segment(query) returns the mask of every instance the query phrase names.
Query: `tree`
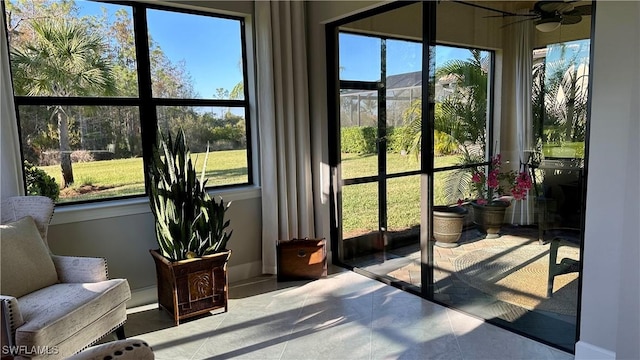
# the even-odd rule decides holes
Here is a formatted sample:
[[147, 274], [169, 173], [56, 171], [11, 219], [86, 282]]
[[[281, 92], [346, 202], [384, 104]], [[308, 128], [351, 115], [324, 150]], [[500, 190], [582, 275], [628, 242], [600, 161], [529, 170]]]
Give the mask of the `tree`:
[[[112, 95], [115, 90], [115, 82], [113, 77], [111, 63], [105, 55], [105, 44], [100, 37], [81, 24], [60, 19], [36, 19], [30, 23], [35, 35], [32, 42], [18, 45], [11, 51], [11, 62], [14, 78], [14, 86], [17, 95], [66, 97], [73, 96]], [[74, 182], [71, 162], [69, 138], [69, 117], [64, 106], [56, 105], [51, 107], [51, 119], [57, 119], [61, 167], [65, 188]]]
[[489, 58], [482, 56], [483, 52], [478, 49], [470, 49], [471, 57], [465, 60], [450, 60], [435, 72], [437, 78], [449, 75], [456, 77], [456, 90], [453, 95], [442, 102], [442, 111], [444, 116], [452, 129], [457, 128], [457, 132], [451, 134], [460, 143], [470, 142], [484, 146], [486, 141], [486, 125], [488, 78], [487, 69]]
[[244, 99], [244, 85], [242, 81], [239, 81], [233, 88], [229, 94], [229, 98], [235, 100], [240, 99], [240, 100]]
[[[532, 98], [534, 126], [537, 142], [542, 143], [580, 142], [585, 140], [589, 73], [588, 75], [588, 56], [579, 57], [579, 52], [568, 51], [567, 43], [561, 43], [548, 46], [549, 51], [556, 51], [560, 53], [555, 60], [542, 59], [533, 66], [533, 79]], [[580, 46], [588, 46], [588, 41], [583, 40], [578, 42]]]
[[42, 0], [38, 1], [28, 0], [13, 0], [9, 1], [5, 1], [6, 17], [8, 36], [9, 43], [18, 42], [26, 43], [33, 41], [36, 35], [33, 29], [29, 24], [35, 20], [65, 18], [72, 14], [76, 14], [77, 11], [74, 0]]
[[[484, 147], [486, 140], [486, 127], [488, 75], [486, 70], [489, 58], [482, 56], [482, 51], [477, 49], [470, 49], [471, 57], [466, 60], [453, 59], [447, 62], [441, 67], [436, 70], [436, 79], [451, 76], [455, 77], [455, 92], [441, 103], [435, 104], [434, 129], [436, 133], [436, 140], [440, 141], [438, 152], [447, 153], [458, 144], [472, 143]], [[407, 134], [411, 139], [409, 152], [416, 152], [420, 149], [422, 136], [421, 132], [422, 124], [422, 103], [419, 99], [414, 101], [403, 114], [404, 122], [409, 124]]]

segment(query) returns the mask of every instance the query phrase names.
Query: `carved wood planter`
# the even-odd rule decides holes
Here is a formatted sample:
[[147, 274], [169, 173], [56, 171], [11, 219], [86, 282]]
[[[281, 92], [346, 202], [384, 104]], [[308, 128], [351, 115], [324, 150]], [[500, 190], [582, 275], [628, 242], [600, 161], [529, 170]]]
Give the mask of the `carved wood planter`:
[[220, 309], [228, 310], [228, 284], [227, 265], [231, 250], [202, 257], [172, 262], [163, 256], [156, 250], [149, 250], [155, 262], [157, 277], [158, 299], [159, 306], [173, 315], [175, 324], [179, 325], [180, 320]]

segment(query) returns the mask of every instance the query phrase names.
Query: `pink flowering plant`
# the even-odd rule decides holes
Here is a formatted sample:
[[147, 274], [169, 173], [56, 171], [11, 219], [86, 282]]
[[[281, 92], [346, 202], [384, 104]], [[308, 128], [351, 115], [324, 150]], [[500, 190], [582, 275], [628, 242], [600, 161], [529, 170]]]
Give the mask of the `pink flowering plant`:
[[[479, 167], [472, 170], [471, 184], [475, 193], [477, 194], [476, 203], [479, 205], [485, 205], [491, 202], [504, 199], [504, 195], [509, 195], [515, 200], [524, 200], [532, 186], [531, 178], [527, 172], [521, 170], [517, 172], [513, 170], [506, 172], [501, 171], [501, 167], [502, 163], [500, 154], [498, 154], [490, 160], [489, 173], [485, 175], [484, 167]], [[457, 202], [461, 204], [462, 200]]]

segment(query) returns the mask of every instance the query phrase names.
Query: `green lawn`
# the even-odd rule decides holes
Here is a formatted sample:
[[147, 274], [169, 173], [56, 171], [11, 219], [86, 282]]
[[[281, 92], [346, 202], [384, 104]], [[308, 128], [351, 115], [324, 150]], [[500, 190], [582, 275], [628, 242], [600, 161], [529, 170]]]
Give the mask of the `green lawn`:
[[[123, 196], [144, 193], [144, 180], [142, 158], [125, 159], [100, 161], [73, 164], [75, 183], [68, 189], [63, 189], [59, 202], [64, 202]], [[343, 228], [345, 232], [351, 234], [367, 232], [378, 228], [378, 190], [377, 183], [344, 186], [342, 194], [343, 204]], [[389, 230], [401, 230], [419, 223], [420, 213], [420, 175], [396, 178], [387, 180], [388, 225]], [[241, 150], [210, 152], [206, 168], [209, 185], [247, 183], [247, 166], [237, 166], [246, 163], [246, 150]], [[349, 154], [342, 154], [343, 179], [377, 175], [377, 156]], [[403, 156], [399, 154], [388, 154], [387, 173], [397, 173], [419, 169], [419, 163], [415, 156]], [[434, 200], [436, 204], [445, 204], [442, 188], [444, 174], [438, 174], [435, 179], [435, 189]], [[444, 156], [435, 158], [436, 168], [456, 164], [457, 156]], [[59, 165], [41, 167], [61, 185], [62, 179]], [[206, 154], [192, 154], [197, 169], [201, 169]]]
[[566, 142], [558, 144], [545, 144], [542, 149], [544, 156], [548, 158], [548, 157], [569, 158], [584, 159], [585, 146], [585, 142]]
[[[345, 238], [372, 231], [378, 231], [378, 182], [346, 186], [342, 187], [343, 231]], [[387, 180], [387, 196], [388, 230], [392, 231], [405, 229], [420, 223], [420, 175], [406, 176]], [[342, 154], [342, 171], [344, 179], [376, 175], [377, 170], [377, 157], [369, 155]], [[403, 156], [399, 154], [388, 154], [387, 162], [387, 173], [396, 173], [419, 169], [419, 163], [414, 156]], [[438, 173], [434, 180], [434, 204], [445, 204], [443, 186], [445, 173]], [[458, 161], [458, 156], [444, 156], [435, 158], [435, 168], [454, 165]]]
[[[62, 189], [60, 202], [64, 202], [139, 194], [144, 193], [144, 183], [143, 164], [141, 158], [97, 161], [73, 164], [74, 184], [68, 189]], [[206, 170], [209, 185], [234, 184], [247, 182], [246, 150], [210, 151], [207, 161]], [[57, 184], [62, 184], [62, 177], [59, 165], [39, 167], [56, 179]], [[204, 153], [192, 154], [192, 158], [198, 171], [202, 169], [205, 157]]]

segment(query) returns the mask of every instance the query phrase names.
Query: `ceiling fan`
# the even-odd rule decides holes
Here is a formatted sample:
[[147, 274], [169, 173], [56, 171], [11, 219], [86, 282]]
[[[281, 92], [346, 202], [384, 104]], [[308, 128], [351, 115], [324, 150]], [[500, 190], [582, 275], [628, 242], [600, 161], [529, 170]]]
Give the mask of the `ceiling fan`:
[[525, 19], [504, 25], [506, 26], [523, 21], [533, 21], [538, 31], [545, 32], [549, 32], [554, 30], [563, 25], [569, 25], [576, 24], [582, 21], [582, 16], [588, 16], [592, 14], [592, 7], [590, 3], [585, 5], [574, 5], [580, 1], [541, 0], [535, 3], [533, 9], [528, 13], [520, 14], [491, 9], [503, 13], [497, 17], [528, 17]]

